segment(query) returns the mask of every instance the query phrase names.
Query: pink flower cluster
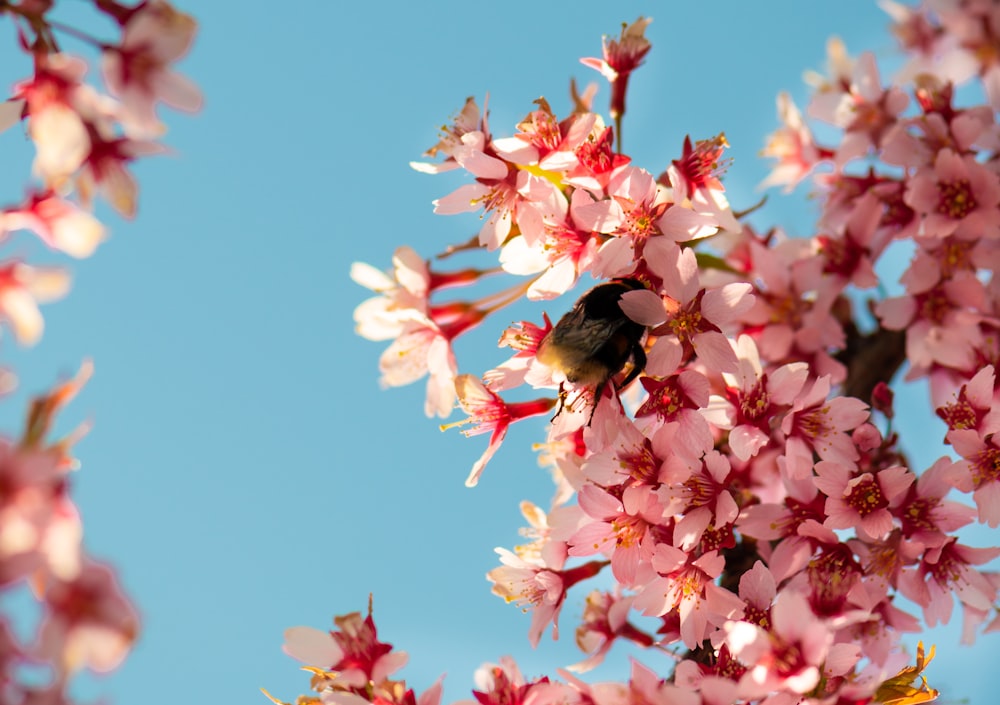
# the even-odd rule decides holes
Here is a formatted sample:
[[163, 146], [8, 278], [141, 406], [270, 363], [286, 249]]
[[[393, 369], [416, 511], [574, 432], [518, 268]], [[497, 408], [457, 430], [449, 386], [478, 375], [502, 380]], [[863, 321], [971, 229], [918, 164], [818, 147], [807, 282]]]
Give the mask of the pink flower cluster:
[[[601, 58], [583, 60], [611, 81], [613, 130], [574, 90], [574, 110], [561, 120], [543, 98], [508, 137], [493, 137], [486, 114], [471, 99], [429, 154], [440, 161], [413, 165], [427, 174], [463, 168], [473, 181], [434, 203], [437, 213], [480, 212], [479, 240], [453, 249], [494, 252], [503, 271], [524, 279], [499, 295], [438, 303], [440, 289], [472, 286], [493, 270], [434, 271], [409, 249], [399, 249], [391, 275], [356, 264], [353, 278], [378, 294], [355, 311], [360, 335], [392, 342], [380, 362], [386, 385], [404, 384], [429, 375], [427, 414], [447, 415], [456, 397], [474, 433], [491, 432], [490, 442], [466, 481], [474, 486], [515, 420], [554, 413], [542, 454], [558, 485], [550, 510], [524, 504], [532, 542], [513, 551], [498, 549], [502, 564], [487, 575], [496, 594], [532, 612], [531, 643], [551, 624], [554, 638], [569, 588], [610, 570], [616, 589], [591, 592], [575, 636], [586, 657], [573, 669], [592, 669], [619, 640], [676, 652], [677, 668], [662, 675], [636, 664], [629, 684], [610, 687], [523, 680], [512, 663], [489, 668], [476, 700], [549, 702], [728, 704], [926, 702], [936, 694], [917, 679], [925, 661], [921, 651], [913, 668], [899, 643], [902, 633], [920, 631], [921, 620], [898, 604], [903, 596], [918, 608], [926, 625], [949, 621], [956, 602], [962, 607], [965, 642], [1000, 626], [996, 608], [1000, 575], [979, 569], [1000, 551], [960, 544], [956, 531], [975, 521], [1000, 526], [1000, 400], [995, 372], [1000, 354], [1000, 142], [996, 4], [974, 0], [928, 0], [918, 8], [886, 3], [912, 62], [899, 82], [883, 85], [873, 54], [850, 57], [840, 42], [830, 42], [830, 76], [819, 76], [806, 115], [841, 129], [839, 144], [819, 145], [791, 99], [779, 96], [780, 127], [764, 152], [778, 161], [767, 184], [791, 188], [813, 174], [823, 208], [813, 238], [789, 239], [777, 229], [759, 233], [731, 208], [723, 188], [725, 135], [684, 143], [678, 158], [655, 175], [618, 151], [628, 76], [647, 56], [646, 18], [626, 27]], [[558, 330], [546, 316], [509, 327], [499, 340], [513, 355], [481, 376], [459, 373], [451, 343], [501, 306], [520, 298], [545, 301], [567, 292], [585, 275], [630, 281], [616, 303], [622, 317], [642, 326], [641, 351], [608, 370], [614, 383], [641, 365], [639, 382], [621, 391], [580, 382], [536, 352]], [[892, 425], [890, 381], [905, 362], [907, 380], [927, 376], [950, 453], [933, 462], [907, 460]], [[906, 241], [913, 255], [896, 297], [876, 294], [878, 264], [896, 243]], [[991, 104], [966, 108], [954, 105], [955, 82], [979, 76]], [[579, 341], [610, 334], [607, 319], [582, 319]], [[971, 492], [975, 508], [949, 498]]]
[[[195, 21], [163, 0], [145, 0], [129, 7], [114, 0], [92, 0], [93, 9], [119, 33], [118, 39], [105, 41], [49, 18], [55, 0], [30, 0], [1, 3], [0, 14], [14, 22], [21, 49], [31, 61], [33, 75], [15, 85], [9, 99], [0, 104], [0, 131], [22, 123], [35, 148], [33, 179], [22, 202], [0, 207], [0, 236], [5, 240], [18, 230], [30, 230], [51, 248], [76, 258], [89, 257], [106, 237], [106, 228], [93, 214], [94, 198], [99, 195], [121, 215], [130, 218], [136, 214], [138, 186], [128, 167], [136, 158], [164, 150], [154, 139], [165, 131], [156, 114], [157, 103], [195, 111], [202, 101], [196, 88], [173, 71], [172, 65], [186, 54], [196, 31]], [[0, 588], [8, 592], [31, 590], [40, 606], [34, 635], [24, 640], [24, 616], [0, 613], [0, 702], [68, 704], [71, 676], [84, 667], [101, 673], [115, 668], [126, 655], [140, 630], [136, 611], [119, 586], [114, 570], [87, 555], [82, 548], [82, 522], [70, 495], [72, 471], [78, 466], [71, 449], [85, 427], [60, 440], [49, 438], [55, 415], [89, 378], [91, 366], [86, 362], [78, 376], [33, 401], [22, 438], [0, 437]], [[28, 346], [40, 339], [44, 323], [37, 304], [63, 296], [69, 288], [69, 276], [62, 268], [31, 265], [19, 259], [0, 260], [0, 319], [8, 325], [17, 342]], [[100, 52], [104, 92], [85, 82], [86, 61], [61, 51], [59, 37], [65, 33]], [[0, 369], [0, 394], [10, 391], [16, 380], [12, 372]]]

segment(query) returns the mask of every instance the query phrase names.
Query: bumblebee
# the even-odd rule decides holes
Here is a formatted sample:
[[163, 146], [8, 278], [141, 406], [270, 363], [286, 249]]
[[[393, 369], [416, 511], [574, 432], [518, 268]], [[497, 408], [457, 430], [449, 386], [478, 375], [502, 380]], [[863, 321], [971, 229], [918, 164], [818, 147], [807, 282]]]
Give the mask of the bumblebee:
[[[636, 279], [623, 278], [599, 285], [584, 294], [575, 304], [542, 339], [536, 352], [537, 359], [546, 365], [563, 373], [569, 382], [594, 387], [594, 405], [591, 411], [591, 419], [604, 390], [631, 358], [632, 367], [616, 389], [624, 388], [640, 374], [646, 363], [646, 354], [640, 342], [647, 327], [628, 318], [619, 307], [620, 297], [626, 292], [646, 288]], [[560, 405], [553, 419], [560, 414], [565, 405], [566, 393], [560, 384]]]

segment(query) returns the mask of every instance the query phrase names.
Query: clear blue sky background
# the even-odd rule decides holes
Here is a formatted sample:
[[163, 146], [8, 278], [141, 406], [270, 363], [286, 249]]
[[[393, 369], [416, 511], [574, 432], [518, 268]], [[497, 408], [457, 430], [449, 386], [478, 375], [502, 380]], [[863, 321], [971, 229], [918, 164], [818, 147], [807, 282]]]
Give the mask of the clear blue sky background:
[[[377, 383], [380, 345], [355, 337], [351, 312], [368, 294], [347, 277], [353, 260], [387, 268], [393, 249], [406, 242], [428, 256], [478, 230], [478, 219], [434, 216], [430, 204], [458, 182], [414, 173], [407, 165], [436, 141], [437, 130], [469, 97], [490, 94], [493, 133], [506, 136], [540, 94], [566, 115], [568, 78], [602, 83], [596, 105], [606, 107], [608, 88], [577, 59], [600, 54], [600, 39], [640, 15], [655, 17], [648, 33], [655, 47], [632, 83], [624, 139], [637, 164], [657, 173], [679, 153], [685, 133], [701, 139], [726, 131], [735, 161], [726, 182], [735, 207], [750, 206], [767, 168], [756, 156], [776, 122], [774, 96], [785, 89], [804, 105], [803, 69], [824, 67], [826, 37], [840, 34], [853, 54], [870, 47], [884, 60], [895, 55], [885, 16], [869, 2], [556, 2], [513, 5], [331, 2], [185, 3], [202, 24], [196, 47], [182, 68], [206, 93], [206, 109], [196, 117], [166, 114], [174, 155], [141, 163], [140, 218], [128, 224], [109, 217], [114, 235], [92, 259], [73, 265], [75, 284], [70, 298], [44, 308], [48, 327], [42, 343], [25, 354], [8, 342], [2, 355], [21, 372], [22, 388], [1, 413], [13, 431], [27, 397], [91, 356], [97, 373], [64, 418], [66, 427], [92, 417], [96, 428], [77, 448], [84, 464], [74, 481], [90, 551], [115, 563], [143, 615], [143, 637], [125, 666], [109, 678], [89, 679], [84, 692], [120, 703], [264, 702], [259, 686], [289, 701], [307, 689], [307, 677], [280, 649], [283, 629], [295, 625], [329, 626], [332, 615], [363, 609], [371, 591], [382, 636], [412, 655], [402, 675], [420, 690], [445, 672], [447, 700], [467, 696], [474, 668], [511, 653], [530, 676], [579, 660], [572, 638], [582, 594], [564, 609], [562, 641], [527, 647], [528, 618], [490, 593], [483, 574], [497, 564], [492, 548], [517, 544], [521, 498], [547, 506], [552, 488], [529, 449], [543, 434], [542, 422], [515, 429], [475, 490], [462, 484], [486, 440], [442, 433], [422, 412], [423, 384], [381, 392]], [[975, 650], [959, 647], [951, 630], [935, 635], [940, 654], [930, 673], [950, 701], [993, 702], [996, 636], [983, 638]], [[513, 316], [503, 313], [460, 349], [463, 371], [480, 372], [504, 359], [494, 340]], [[784, 224], [797, 234], [809, 234], [811, 206], [802, 192], [786, 199], [777, 194], [754, 222]], [[21, 134], [3, 134], [5, 201], [16, 200], [30, 156]], [[625, 678], [625, 657], [611, 660], [594, 678]], [[52, 259], [22, 236], [6, 251]], [[910, 445], [919, 465], [928, 466], [939, 450]], [[8, 61], [0, 75], [9, 83], [28, 69]], [[571, 303], [569, 298], [542, 307], [557, 316]], [[667, 660], [650, 656], [646, 662], [667, 672]]]

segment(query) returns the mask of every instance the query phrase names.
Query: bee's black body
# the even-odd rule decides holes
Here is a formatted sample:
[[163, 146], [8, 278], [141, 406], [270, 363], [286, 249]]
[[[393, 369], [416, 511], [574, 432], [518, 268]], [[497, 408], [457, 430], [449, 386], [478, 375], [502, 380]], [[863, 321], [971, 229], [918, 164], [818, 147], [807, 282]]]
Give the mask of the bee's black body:
[[639, 375], [647, 362], [641, 340], [646, 327], [627, 318], [619, 306], [619, 300], [624, 293], [645, 287], [635, 279], [620, 279], [596, 286], [582, 296], [568, 313], [564, 315], [539, 344], [536, 356], [542, 363], [561, 371], [569, 382], [594, 387], [594, 408], [608, 383], [632, 358], [633, 366], [619, 387], [624, 387]]

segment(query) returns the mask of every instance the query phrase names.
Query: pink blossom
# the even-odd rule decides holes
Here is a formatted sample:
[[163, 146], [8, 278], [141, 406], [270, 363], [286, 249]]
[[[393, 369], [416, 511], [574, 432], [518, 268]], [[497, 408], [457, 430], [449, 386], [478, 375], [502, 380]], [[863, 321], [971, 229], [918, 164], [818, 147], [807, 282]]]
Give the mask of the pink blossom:
[[1000, 177], [977, 162], [973, 155], [960, 155], [949, 149], [943, 149], [936, 155], [933, 167], [920, 168], [909, 182], [904, 198], [905, 202], [923, 218], [921, 234], [930, 237], [941, 237], [953, 234], [962, 239], [988, 238], [994, 239], [1000, 236]]
[[529, 632], [529, 642], [536, 647], [545, 628], [551, 622], [553, 626], [553, 639], [558, 639], [558, 617], [566, 595], [566, 591], [578, 583], [598, 574], [605, 563], [593, 561], [568, 569], [560, 569], [562, 564], [551, 566], [529, 559], [498, 547], [497, 552], [501, 557], [502, 566], [487, 573], [487, 579], [493, 583], [493, 592], [508, 602], [515, 602], [524, 608], [531, 607], [532, 622]]
[[573, 556], [584, 556], [600, 553], [611, 559], [611, 567], [616, 580], [626, 587], [636, 584], [637, 572], [640, 564], [648, 561], [653, 550], [647, 533], [659, 523], [663, 510], [654, 492], [643, 486], [626, 488], [620, 500], [599, 487], [588, 484], [583, 487], [578, 496], [580, 507], [588, 519], [569, 540], [569, 554]]
[[957, 453], [965, 460], [955, 469], [954, 484], [962, 492], [972, 492], [979, 514], [979, 521], [986, 523], [993, 529], [1000, 525], [1000, 449], [994, 441], [995, 437], [991, 435], [984, 439], [974, 430], [955, 430], [949, 432], [947, 437]]
[[843, 348], [845, 340], [843, 328], [830, 311], [843, 286], [833, 277], [818, 276], [814, 262], [810, 262], [806, 243], [789, 240], [766, 248], [755, 240], [748, 243], [753, 266], [750, 275], [759, 282], [754, 291], [753, 307], [742, 316], [742, 321], [759, 329], [753, 336], [763, 358], [777, 362], [804, 360], [823, 370], [825, 350]]
[[571, 671], [581, 673], [591, 670], [601, 663], [617, 639], [624, 638], [643, 646], [652, 646], [653, 638], [630, 623], [627, 619], [635, 596], [623, 596], [606, 592], [592, 591], [586, 598], [581, 623], [577, 630], [576, 639], [578, 647], [589, 657], [567, 668]]
[[746, 460], [755, 455], [769, 442], [772, 423], [785, 408], [789, 407], [801, 390], [808, 376], [808, 366], [805, 362], [789, 363], [764, 374], [756, 344], [750, 336], [742, 335], [732, 344], [737, 357], [737, 372], [724, 372], [729, 403], [717, 397], [709, 406], [724, 413], [707, 417], [717, 426], [730, 428], [728, 441], [734, 455], [741, 460]]
[[681, 639], [688, 648], [695, 648], [708, 637], [712, 626], [720, 627], [728, 620], [742, 615], [743, 603], [729, 591], [719, 587], [714, 581], [721, 573], [726, 562], [717, 551], [708, 551], [696, 559], [675, 547], [664, 544], [657, 544], [649, 564], [656, 573], [655, 577], [640, 588], [634, 603], [635, 608], [648, 615], [662, 615], [670, 610], [677, 609], [680, 621]]
[[740, 680], [740, 695], [745, 698], [759, 698], [772, 691], [790, 691], [794, 693], [807, 693], [815, 687], [821, 676], [821, 668], [828, 655], [833, 639], [832, 633], [813, 613], [803, 595], [786, 589], [778, 597], [772, 609], [772, 625], [766, 630], [743, 621], [727, 623], [726, 644], [734, 655], [749, 668]]
[[[847, 433], [868, 418], [867, 405], [857, 399], [849, 397], [835, 397], [827, 400], [831, 382], [827, 376], [815, 381], [812, 386], [795, 400], [791, 410], [783, 419], [782, 430], [786, 437], [786, 455], [789, 475], [793, 478], [802, 477], [811, 467], [811, 451], [815, 452], [824, 460], [850, 465], [859, 457], [857, 450]], [[803, 458], [809, 458], [807, 467], [799, 461]], [[803, 454], [804, 449], [811, 449], [807, 456]]]
[[680, 483], [667, 483], [658, 492], [665, 506], [664, 516], [683, 515], [674, 526], [673, 544], [682, 550], [690, 552], [699, 544], [702, 551], [730, 548], [735, 544], [729, 531], [730, 545], [714, 545], [704, 540], [706, 529], [712, 527], [712, 536], [735, 522], [740, 510], [731, 490], [731, 468], [727, 458], [715, 450], [704, 455], [697, 469]]
[[623, 312], [635, 321], [654, 327], [651, 334], [661, 336], [655, 345], [682, 345], [686, 352], [693, 352], [712, 370], [733, 372], [737, 366], [734, 352], [722, 329], [748, 311], [754, 302], [750, 284], [733, 283], [717, 288], [708, 289], [700, 287], [696, 257], [692, 248], [673, 248], [666, 253], [656, 272], [663, 277], [663, 297], [647, 289], [625, 293], [620, 304]]
[[145, 0], [123, 22], [122, 40], [120, 45], [105, 49], [102, 59], [102, 72], [109, 91], [123, 102], [123, 120], [130, 135], [140, 138], [157, 136], [163, 132], [163, 128], [156, 116], [155, 105], [159, 100], [174, 108], [193, 112], [199, 110], [203, 103], [201, 93], [192, 82], [171, 70], [171, 65], [185, 56], [194, 40], [197, 24], [192, 17], [175, 9], [165, 0]]
[[651, 23], [653, 19], [641, 17], [630, 25], [623, 24], [620, 38], [616, 40], [603, 37], [603, 59], [589, 58], [581, 59], [581, 63], [597, 70], [611, 83], [612, 90], [610, 110], [610, 114], [617, 122], [625, 112], [625, 100], [628, 82], [631, 72], [640, 66], [651, 45], [644, 35], [646, 27]]
[[989, 610], [997, 598], [997, 588], [979, 571], [971, 566], [985, 563], [1000, 555], [1000, 548], [990, 548], [976, 549], [957, 543], [957, 539], [951, 538], [947, 543], [927, 550], [917, 566], [903, 570], [899, 583], [900, 591], [905, 597], [921, 606], [927, 626], [932, 627], [939, 623], [947, 623], [950, 619], [953, 607], [952, 593], [956, 595], [962, 604], [979, 611]]
[[17, 262], [9, 262], [0, 266], [0, 317], [10, 325], [18, 342], [24, 345], [33, 345], [41, 338], [44, 323], [37, 303], [55, 300], [65, 295], [69, 288], [69, 277], [64, 269], [49, 267], [35, 267]]
[[817, 487], [827, 496], [825, 510], [828, 516], [825, 522], [826, 526], [835, 529], [855, 528], [862, 537], [874, 541], [884, 538], [893, 529], [893, 519], [889, 508], [898, 506], [906, 491], [916, 478], [903, 466], [896, 466], [873, 472], [859, 472], [854, 468], [835, 462], [821, 461], [815, 465]]
[[723, 133], [715, 137], [698, 141], [693, 147], [689, 135], [685, 139], [682, 156], [679, 160], [674, 160], [665, 174], [660, 176], [660, 181], [667, 179], [674, 189], [673, 199], [678, 203], [690, 202], [696, 212], [709, 214], [719, 228], [734, 233], [739, 232], [741, 228], [730, 206], [721, 180], [732, 159], [722, 159], [724, 149], [730, 147]]
[[495, 453], [505, 437], [510, 424], [528, 417], [548, 413], [556, 403], [554, 399], [541, 399], [529, 402], [506, 403], [495, 393], [486, 387], [479, 379], [472, 375], [464, 374], [455, 378], [455, 392], [462, 409], [470, 415], [467, 419], [442, 426], [442, 430], [470, 423], [475, 424], [473, 428], [461, 431], [467, 436], [491, 432], [490, 442], [480, 459], [475, 463], [465, 483], [468, 488], [476, 485], [486, 465]]
[[771, 134], [761, 156], [777, 160], [768, 177], [761, 182], [760, 188], [768, 188], [774, 186], [783, 186], [786, 193], [790, 192], [807, 176], [823, 157], [831, 155], [818, 148], [811, 132], [804, 122], [800, 112], [787, 93], [781, 91], [777, 98], [778, 117], [783, 126]]
[[808, 109], [809, 115], [844, 128], [845, 132], [833, 158], [837, 164], [843, 164], [854, 158], [863, 156], [871, 149], [879, 149], [886, 133], [909, 102], [906, 94], [898, 87], [883, 89], [873, 53], [865, 52], [855, 61], [851, 62], [850, 76], [841, 76], [841, 83], [824, 86], [814, 97]]
[[104, 565], [88, 561], [73, 580], [52, 580], [47, 587], [44, 596], [47, 612], [39, 629], [38, 655], [54, 662], [62, 673], [71, 673], [83, 667], [102, 672], [113, 670], [122, 661], [138, 634], [138, 618], [134, 609], [122, 591], [112, 570]]
[[[950, 431], [969, 429], [975, 429], [982, 437], [1000, 430], [1000, 411], [995, 402], [995, 374], [993, 365], [987, 365], [976, 373], [966, 384], [962, 384], [957, 394], [951, 393], [953, 401], [943, 402], [936, 408], [936, 414], [946, 422]], [[932, 393], [938, 390], [937, 397], [943, 396], [932, 380]]]
[[918, 293], [884, 299], [876, 304], [874, 309], [883, 326], [891, 330], [906, 330], [906, 354], [912, 370], [906, 376], [910, 379], [927, 374], [935, 364], [962, 370], [975, 368], [977, 350], [983, 346], [983, 337], [980, 325], [985, 293], [982, 285], [975, 276], [967, 276], [943, 282]]
[[0, 212], [0, 233], [22, 229], [32, 230], [48, 246], [79, 258], [89, 257], [106, 237], [106, 229], [94, 216], [51, 192], [37, 192], [30, 194], [25, 204], [20, 207], [7, 208]]

